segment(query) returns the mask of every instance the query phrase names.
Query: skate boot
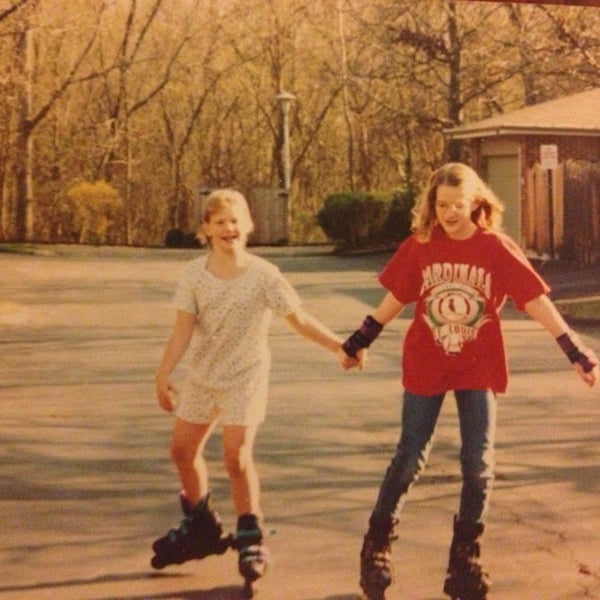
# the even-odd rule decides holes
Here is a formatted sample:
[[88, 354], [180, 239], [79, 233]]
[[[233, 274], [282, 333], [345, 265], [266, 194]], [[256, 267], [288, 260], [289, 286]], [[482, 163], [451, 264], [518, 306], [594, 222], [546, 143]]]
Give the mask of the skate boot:
[[244, 593], [247, 598], [252, 598], [254, 595], [254, 582], [266, 573], [268, 557], [267, 549], [263, 544], [263, 533], [260, 527], [257, 516], [253, 514], [245, 514], [238, 517], [235, 545], [239, 553], [238, 564], [239, 571], [245, 581]]
[[459, 521], [455, 515], [454, 522], [454, 533], [450, 551], [449, 562], [446, 579], [444, 585], [444, 593], [450, 596], [452, 600], [486, 600], [490, 585], [489, 575], [483, 570], [480, 560], [480, 542], [484, 529], [484, 525], [480, 523], [470, 523]]
[[152, 546], [155, 554], [151, 561], [151, 566], [159, 570], [170, 564], [180, 564], [193, 559], [200, 559], [212, 554], [223, 554], [229, 546], [231, 539], [222, 536], [223, 530], [220, 518], [214, 509], [209, 495], [202, 499], [196, 506], [192, 506], [182, 492], [180, 496], [181, 505], [184, 517], [177, 529], [172, 529], [164, 536], [156, 540]]
[[397, 520], [391, 520], [384, 523], [377, 523], [371, 520], [368, 532], [364, 537], [360, 556], [361, 564], [361, 570], [360, 585], [364, 593], [365, 600], [385, 600], [385, 590], [393, 581], [393, 569], [391, 561], [391, 542], [395, 539], [394, 530]]

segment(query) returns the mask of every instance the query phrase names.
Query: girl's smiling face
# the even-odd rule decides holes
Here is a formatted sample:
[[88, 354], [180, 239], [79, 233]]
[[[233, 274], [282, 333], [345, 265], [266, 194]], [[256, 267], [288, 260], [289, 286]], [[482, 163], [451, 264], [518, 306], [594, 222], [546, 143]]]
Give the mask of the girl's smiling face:
[[466, 190], [460, 187], [441, 184], [436, 188], [435, 211], [436, 219], [443, 229], [449, 238], [459, 240], [467, 239], [473, 235], [477, 228], [472, 219], [472, 213], [475, 211], [479, 204], [472, 194], [468, 194]]
[[238, 207], [234, 206], [224, 206], [212, 214], [209, 219], [203, 223], [203, 233], [209, 241], [211, 249], [228, 253], [246, 247], [247, 237], [250, 230], [248, 225], [245, 221], [245, 215], [243, 215]]

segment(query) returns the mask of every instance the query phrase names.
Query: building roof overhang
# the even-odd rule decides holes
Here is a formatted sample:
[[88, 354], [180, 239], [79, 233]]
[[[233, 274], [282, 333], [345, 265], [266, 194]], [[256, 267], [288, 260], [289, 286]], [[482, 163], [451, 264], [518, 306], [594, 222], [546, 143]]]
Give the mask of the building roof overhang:
[[469, 139], [485, 137], [493, 137], [523, 135], [538, 136], [548, 135], [561, 136], [600, 137], [600, 88], [595, 88], [587, 91], [526, 107], [513, 111], [493, 116], [476, 122], [463, 124], [455, 127], [446, 129], [444, 133], [452, 139]]
[[469, 128], [469, 130], [459, 131], [452, 129], [445, 130], [444, 133], [453, 139], [470, 139], [496, 137], [523, 136], [546, 136], [550, 135], [555, 136], [600, 137], [600, 129], [571, 129], [547, 127], [528, 127], [506, 126], [492, 127]]

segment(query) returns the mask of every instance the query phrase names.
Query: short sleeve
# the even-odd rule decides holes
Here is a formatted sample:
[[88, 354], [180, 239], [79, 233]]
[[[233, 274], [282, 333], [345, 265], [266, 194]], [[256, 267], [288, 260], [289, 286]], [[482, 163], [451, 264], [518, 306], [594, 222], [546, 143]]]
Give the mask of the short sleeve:
[[269, 280], [266, 289], [266, 299], [268, 307], [278, 316], [282, 317], [290, 314], [296, 311], [301, 305], [301, 300], [297, 293], [277, 267], [273, 266], [268, 275]]
[[394, 295], [396, 299], [403, 304], [409, 304], [416, 301], [419, 296], [422, 280], [418, 267], [418, 262], [414, 260], [415, 244], [419, 243], [413, 235], [403, 242], [379, 275], [379, 280], [382, 286]]
[[516, 242], [506, 235], [496, 234], [498, 241], [498, 262], [501, 266], [500, 273], [500, 280], [503, 293], [511, 299], [518, 310], [523, 311], [528, 302], [549, 292], [550, 288], [538, 274]]
[[194, 280], [193, 275], [195, 267], [195, 263], [189, 263], [184, 269], [180, 277], [174, 296], [172, 304], [176, 309], [192, 314], [197, 315], [199, 311], [194, 292]]

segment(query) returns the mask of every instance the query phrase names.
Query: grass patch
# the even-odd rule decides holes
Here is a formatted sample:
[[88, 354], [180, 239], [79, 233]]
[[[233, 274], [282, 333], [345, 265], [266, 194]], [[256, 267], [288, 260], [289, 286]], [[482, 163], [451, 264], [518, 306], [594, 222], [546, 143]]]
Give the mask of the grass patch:
[[595, 320], [600, 322], [600, 296], [593, 296], [595, 297], [557, 300], [555, 304], [563, 316], [568, 319], [581, 320]]
[[36, 246], [32, 244], [12, 243], [0, 243], [0, 252], [6, 253], [25, 254], [36, 254]]

